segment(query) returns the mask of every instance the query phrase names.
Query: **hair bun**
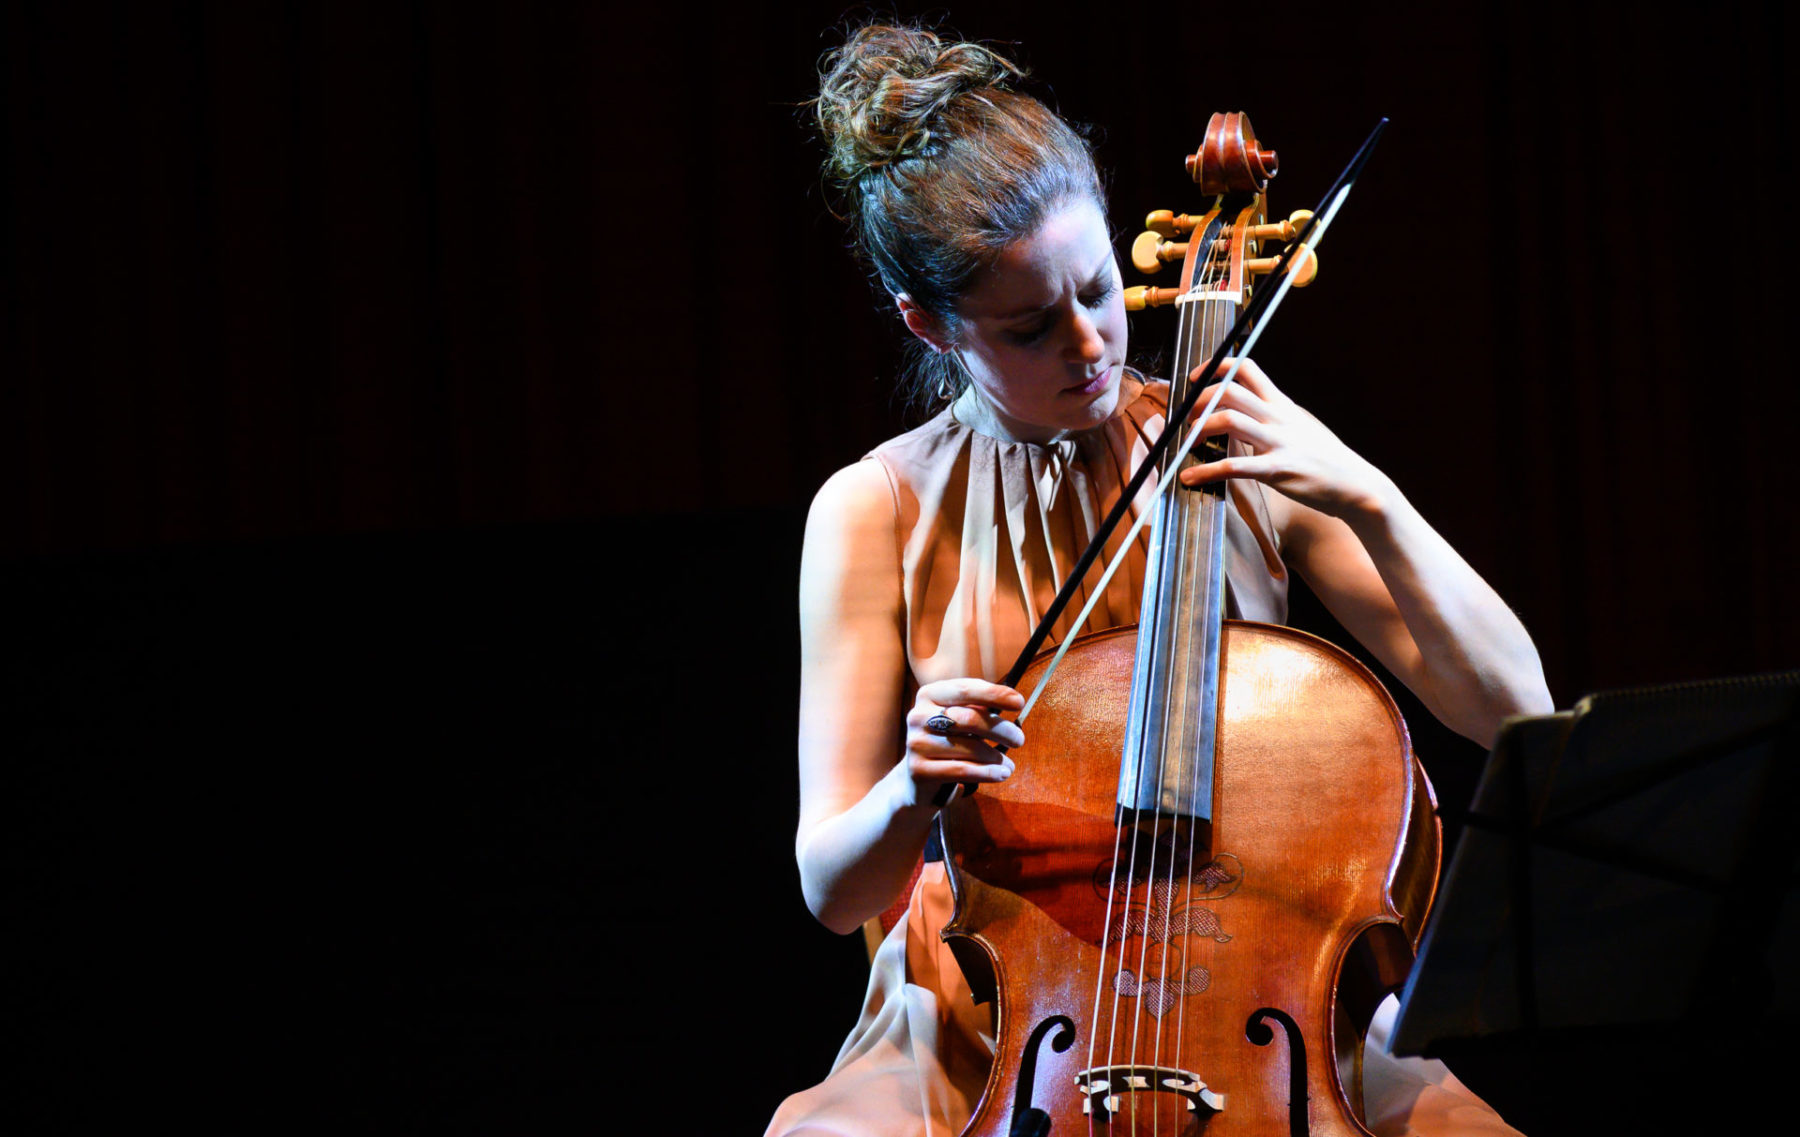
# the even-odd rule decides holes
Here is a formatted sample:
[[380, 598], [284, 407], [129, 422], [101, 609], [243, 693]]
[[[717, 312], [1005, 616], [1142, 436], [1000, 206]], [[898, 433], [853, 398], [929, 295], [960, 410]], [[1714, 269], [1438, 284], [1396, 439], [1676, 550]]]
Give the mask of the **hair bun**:
[[868, 173], [924, 151], [932, 141], [934, 122], [942, 109], [963, 92], [985, 88], [1002, 88], [1025, 73], [1010, 61], [977, 43], [946, 42], [932, 32], [918, 27], [871, 25], [859, 29], [844, 46], [827, 55], [822, 65], [820, 93], [814, 107], [829, 153], [825, 168], [847, 187]]

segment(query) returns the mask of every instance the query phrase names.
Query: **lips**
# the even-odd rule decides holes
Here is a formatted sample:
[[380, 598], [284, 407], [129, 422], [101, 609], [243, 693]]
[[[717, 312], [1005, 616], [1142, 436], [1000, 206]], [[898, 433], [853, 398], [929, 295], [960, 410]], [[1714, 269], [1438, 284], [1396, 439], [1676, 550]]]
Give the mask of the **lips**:
[[1064, 393], [1084, 396], [1096, 394], [1102, 391], [1110, 384], [1115, 368], [1109, 366], [1092, 378], [1082, 383], [1076, 384], [1064, 389]]

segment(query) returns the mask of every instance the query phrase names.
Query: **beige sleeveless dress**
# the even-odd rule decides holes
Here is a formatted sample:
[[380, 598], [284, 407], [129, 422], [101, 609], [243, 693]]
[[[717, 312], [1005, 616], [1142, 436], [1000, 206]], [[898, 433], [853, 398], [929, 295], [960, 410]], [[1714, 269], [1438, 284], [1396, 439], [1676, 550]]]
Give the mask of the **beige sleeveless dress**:
[[[1050, 445], [1004, 442], [969, 430], [947, 409], [920, 427], [879, 446], [865, 460], [880, 462], [894, 494], [905, 616], [905, 646], [913, 686], [962, 675], [996, 679], [1008, 668], [1164, 424], [1168, 386], [1126, 378], [1119, 411], [1106, 424]], [[926, 865], [902, 918], [876, 952], [862, 1015], [823, 1083], [786, 1099], [768, 1127], [766, 1137], [957, 1137], [969, 1119], [986, 1084], [993, 1048], [987, 1008], [976, 1006], [953, 956], [937, 935], [952, 913], [942, 864]], [[1365, 1095], [1377, 1134], [1514, 1134], [1439, 1062], [1391, 1058], [1377, 1043], [1391, 1023], [1392, 1001], [1378, 1020], [1365, 1061]], [[1288, 578], [1260, 484], [1234, 481], [1227, 533], [1228, 604], [1233, 618], [1285, 623]], [[1081, 632], [1101, 630], [1138, 621], [1148, 542], [1142, 534]], [[1083, 590], [1053, 632], [1059, 642], [1088, 597]], [[1147, 509], [1152, 482], [1132, 509]], [[1109, 557], [1123, 538], [1110, 537]]]

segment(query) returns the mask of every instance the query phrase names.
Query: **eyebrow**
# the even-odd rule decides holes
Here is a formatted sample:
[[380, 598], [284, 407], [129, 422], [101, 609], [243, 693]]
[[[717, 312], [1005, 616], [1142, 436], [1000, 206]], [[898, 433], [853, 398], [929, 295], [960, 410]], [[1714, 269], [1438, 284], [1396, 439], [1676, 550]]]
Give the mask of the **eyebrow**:
[[[1045, 304], [1026, 307], [989, 317], [998, 322], [1007, 322], [1043, 312], [1055, 306], [1055, 301]], [[1106, 274], [1106, 268], [1113, 255], [1110, 249], [1106, 255], [1089, 275], [1086, 285], [1091, 286]]]

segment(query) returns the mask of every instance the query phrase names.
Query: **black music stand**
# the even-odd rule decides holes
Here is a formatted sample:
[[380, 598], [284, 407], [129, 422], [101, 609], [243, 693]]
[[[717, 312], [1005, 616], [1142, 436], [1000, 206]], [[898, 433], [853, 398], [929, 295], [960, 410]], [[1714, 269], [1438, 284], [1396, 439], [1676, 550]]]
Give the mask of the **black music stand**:
[[1391, 1045], [1396, 1054], [1469, 1054], [1479, 1038], [1542, 1048], [1543, 1039], [1581, 1039], [1571, 1054], [1646, 1046], [1643, 1056], [1623, 1063], [1668, 1086], [1689, 1076], [1678, 1059], [1691, 1034], [1717, 1039], [1776, 1037], [1771, 1023], [1800, 1015], [1800, 911], [1795, 865], [1800, 843], [1800, 671], [1592, 695], [1568, 713], [1508, 720], [1495, 743], [1406, 988]]

